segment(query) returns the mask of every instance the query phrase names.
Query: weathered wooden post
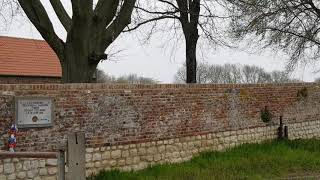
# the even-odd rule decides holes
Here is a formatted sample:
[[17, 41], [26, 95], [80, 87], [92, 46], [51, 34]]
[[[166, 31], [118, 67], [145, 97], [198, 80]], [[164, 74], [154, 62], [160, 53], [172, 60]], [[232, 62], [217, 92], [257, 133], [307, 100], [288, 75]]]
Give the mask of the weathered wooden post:
[[68, 172], [67, 174], [68, 180], [84, 180], [86, 179], [85, 166], [85, 134], [82, 132], [75, 132], [77, 133], [72, 133], [68, 135], [68, 143], [67, 147], [68, 147], [67, 151], [68, 161]]
[[288, 126], [284, 126], [284, 138], [287, 139], [288, 139]]
[[281, 139], [279, 140], [283, 139], [283, 125], [282, 116], [280, 116], [280, 126], [278, 128], [278, 139]]
[[61, 149], [60, 149], [58, 153], [58, 180], [65, 180], [65, 150]]

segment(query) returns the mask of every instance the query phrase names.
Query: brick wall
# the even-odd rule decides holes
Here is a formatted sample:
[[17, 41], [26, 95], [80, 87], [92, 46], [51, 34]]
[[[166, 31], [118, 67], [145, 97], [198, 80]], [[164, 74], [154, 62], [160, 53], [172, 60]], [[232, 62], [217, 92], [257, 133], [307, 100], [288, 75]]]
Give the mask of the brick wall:
[[[37, 151], [52, 150], [65, 141], [67, 133], [73, 131], [85, 131], [87, 151], [86, 158], [87, 174], [94, 173], [101, 169], [120, 168], [124, 170], [139, 169], [158, 163], [183, 161], [204, 150], [219, 150], [246, 142], [256, 142], [275, 138], [279, 115], [283, 116], [285, 124], [289, 125], [289, 138], [301, 138], [320, 137], [320, 85], [311, 83], [305, 84], [276, 84], [254, 85], [118, 85], [96, 84], [84, 84], [10, 85], [0, 85], [0, 127], [8, 127], [14, 120], [14, 96], [48, 96], [53, 98], [55, 106], [54, 126], [50, 128], [39, 128], [21, 129], [17, 149], [21, 151], [33, 150]], [[266, 108], [270, 111], [273, 117], [271, 122], [265, 124], [261, 119], [261, 109]], [[2, 136], [4, 142], [7, 136]], [[3, 149], [7, 148], [2, 144]]]
[[20, 76], [1, 76], [0, 74], [0, 84], [33, 84], [50, 83], [59, 83], [61, 82], [61, 78], [53, 77], [38, 77]]

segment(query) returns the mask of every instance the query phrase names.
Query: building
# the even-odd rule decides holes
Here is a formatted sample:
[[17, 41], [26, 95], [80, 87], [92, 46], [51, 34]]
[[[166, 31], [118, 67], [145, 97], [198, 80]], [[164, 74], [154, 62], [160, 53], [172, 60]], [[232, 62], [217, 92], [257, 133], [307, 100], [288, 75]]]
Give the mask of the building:
[[26, 39], [21, 38], [9, 37], [0, 36], [0, 84], [9, 84], [30, 83], [34, 84], [41, 83], [60, 83], [62, 74], [61, 66], [58, 58], [50, 47], [46, 42], [42, 40]]

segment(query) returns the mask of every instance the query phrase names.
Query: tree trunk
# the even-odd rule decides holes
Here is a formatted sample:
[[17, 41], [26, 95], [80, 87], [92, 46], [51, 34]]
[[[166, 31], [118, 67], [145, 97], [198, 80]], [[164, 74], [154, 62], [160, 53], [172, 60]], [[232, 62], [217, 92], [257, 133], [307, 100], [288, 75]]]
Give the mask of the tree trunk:
[[64, 51], [64, 57], [62, 65], [62, 83], [88, 83], [92, 82], [93, 78], [93, 73], [94, 73], [99, 62], [99, 59], [93, 60], [91, 56], [94, 51], [90, 35], [91, 31], [92, 22], [89, 15], [84, 17], [80, 16], [74, 17], [73, 25], [72, 29], [68, 33], [67, 40], [65, 44]]
[[74, 51], [72, 45], [67, 43], [66, 46], [64, 54], [65, 56], [64, 60], [62, 64], [62, 82], [65, 83], [88, 83], [92, 82], [93, 78], [93, 73], [95, 72], [98, 63], [94, 63], [90, 62], [89, 56], [89, 52], [87, 51]]
[[196, 54], [198, 37], [198, 33], [193, 33], [193, 34], [185, 36], [186, 40], [186, 74], [187, 78], [186, 79], [186, 83], [197, 83], [196, 77], [197, 75], [197, 65]]

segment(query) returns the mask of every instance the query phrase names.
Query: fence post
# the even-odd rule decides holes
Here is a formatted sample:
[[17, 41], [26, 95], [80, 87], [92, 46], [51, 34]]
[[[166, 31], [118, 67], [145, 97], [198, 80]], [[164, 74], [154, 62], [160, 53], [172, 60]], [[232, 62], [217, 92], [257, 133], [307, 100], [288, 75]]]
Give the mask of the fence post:
[[60, 149], [58, 153], [58, 180], [65, 180], [65, 151], [61, 149]]
[[283, 139], [283, 123], [282, 116], [280, 116], [280, 124], [278, 128], [278, 139], [281, 140]]
[[72, 133], [68, 135], [67, 151], [68, 161], [68, 170], [67, 177], [68, 175], [68, 180], [84, 180], [86, 179], [85, 166], [85, 134], [82, 132], [78, 132], [76, 133]]
[[284, 138], [287, 139], [288, 139], [288, 126], [284, 126]]

